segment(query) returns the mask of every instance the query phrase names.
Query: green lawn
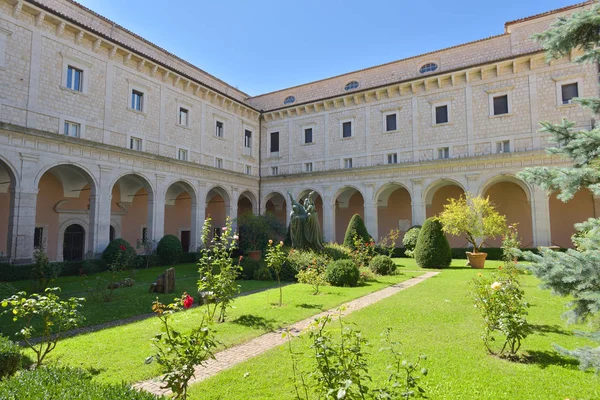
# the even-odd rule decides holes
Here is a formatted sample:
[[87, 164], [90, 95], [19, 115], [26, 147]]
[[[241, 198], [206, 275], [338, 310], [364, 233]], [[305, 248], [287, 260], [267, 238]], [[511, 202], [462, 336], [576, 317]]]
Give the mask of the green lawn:
[[[150, 284], [164, 271], [166, 267], [154, 267], [154, 268], [135, 270], [132, 276], [135, 281], [135, 286], [115, 289], [115, 297], [111, 302], [106, 302], [99, 298], [91, 297], [87, 291], [96, 284], [96, 277], [103, 277], [107, 280], [110, 273], [106, 272], [86, 277], [78, 276], [60, 277], [49, 285], [52, 287], [57, 286], [61, 288], [61, 298], [76, 297], [83, 297], [87, 299], [83, 304], [82, 312], [86, 319], [82, 326], [95, 325], [138, 315], [151, 313], [151, 305], [158, 295], [149, 291]], [[163, 302], [172, 302], [175, 297], [186, 291], [196, 298], [198, 275], [198, 268], [195, 263], [175, 265], [176, 273], [176, 292], [172, 294], [158, 294], [159, 299]], [[246, 281], [240, 280], [241, 291], [245, 292], [272, 287], [277, 284], [272, 281]], [[0, 316], [0, 331], [6, 335], [12, 335], [22, 328], [17, 323], [13, 323], [9, 315]], [[19, 281], [10, 283], [15, 288], [30, 293], [31, 281]]]
[[[234, 308], [228, 311], [228, 322], [215, 325], [217, 339], [226, 347], [241, 343], [267, 332], [293, 323], [356, 298], [418, 275], [420, 273], [404, 273], [396, 276], [381, 277], [361, 287], [351, 288], [324, 287], [319, 295], [312, 295], [312, 289], [309, 285], [297, 284], [290, 285], [283, 288], [284, 307], [280, 308], [275, 306], [278, 301], [279, 293], [277, 288], [239, 298], [234, 301]], [[156, 364], [144, 365], [145, 358], [153, 353], [150, 339], [161, 330], [157, 317], [147, 320], [141, 321], [78, 336], [61, 341], [49, 357], [49, 361], [88, 369], [96, 375], [96, 379], [107, 382], [133, 382], [160, 375]], [[191, 330], [199, 321], [203, 311], [200, 307], [173, 315], [173, 320], [177, 328], [184, 332]], [[146, 310], [150, 309], [152, 299], [147, 299]]]
[[[537, 278], [530, 276], [523, 277], [527, 300], [531, 303], [528, 319], [536, 332], [524, 340], [523, 351], [531, 355], [530, 363], [515, 363], [487, 355], [480, 337], [482, 321], [469, 296], [469, 280], [480, 271], [464, 267], [465, 260], [453, 262], [453, 269], [445, 270], [441, 274], [371, 306], [356, 312], [344, 319], [355, 324], [373, 344], [369, 350], [371, 363], [370, 373], [377, 385], [387, 376], [386, 369], [389, 359], [386, 353], [380, 353], [380, 333], [390, 325], [402, 343], [402, 350], [409, 360], [422, 353], [428, 356], [427, 365], [429, 374], [424, 381], [428, 397], [434, 399], [600, 399], [600, 378], [592, 373], [579, 371], [576, 361], [564, 357], [553, 350], [552, 343], [559, 343], [568, 349], [593, 343], [572, 335], [574, 329], [586, 330], [586, 326], [566, 326], [560, 316], [565, 310], [566, 300], [539, 289]], [[193, 386], [191, 392], [191, 399], [285, 399], [294, 397], [291, 366], [288, 350], [285, 346], [273, 350]], [[295, 350], [309, 353], [307, 340], [303, 337], [294, 341]], [[413, 261], [399, 258], [398, 263], [405, 265], [404, 269], [414, 269]], [[312, 363], [305, 358], [301, 361], [303, 370], [310, 371]], [[489, 273], [498, 263], [486, 263], [485, 273]]]

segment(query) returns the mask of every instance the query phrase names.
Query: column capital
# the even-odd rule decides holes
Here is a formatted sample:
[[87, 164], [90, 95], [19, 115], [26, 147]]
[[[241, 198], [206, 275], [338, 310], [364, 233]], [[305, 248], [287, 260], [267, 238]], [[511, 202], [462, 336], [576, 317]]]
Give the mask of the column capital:
[[19, 155], [21, 159], [21, 160], [25, 161], [34, 162], [38, 162], [39, 160], [39, 155], [34, 154], [24, 153], [20, 152]]

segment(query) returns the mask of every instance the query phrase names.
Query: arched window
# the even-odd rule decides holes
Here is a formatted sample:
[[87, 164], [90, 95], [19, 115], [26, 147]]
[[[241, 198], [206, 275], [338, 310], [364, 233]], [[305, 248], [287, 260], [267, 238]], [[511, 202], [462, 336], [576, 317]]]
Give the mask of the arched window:
[[357, 81], [352, 81], [348, 83], [347, 83], [344, 89], [346, 91], [355, 89], [359, 87], [359, 82]]
[[290, 96], [286, 97], [283, 103], [285, 104], [285, 105], [294, 103], [296, 100], [294, 96]]
[[438, 65], [434, 63], [428, 63], [422, 66], [421, 67], [419, 71], [420, 73], [424, 73], [436, 71], [438, 69]]

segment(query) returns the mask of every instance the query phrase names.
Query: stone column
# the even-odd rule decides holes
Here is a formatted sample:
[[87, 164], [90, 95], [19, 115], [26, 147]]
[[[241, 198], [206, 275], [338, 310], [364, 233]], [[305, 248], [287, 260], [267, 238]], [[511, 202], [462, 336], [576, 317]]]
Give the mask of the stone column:
[[532, 216], [533, 236], [534, 246], [547, 246], [551, 245], [550, 213], [549, 210], [549, 195], [543, 190], [537, 186], [532, 189], [531, 208]]
[[426, 206], [425, 202], [423, 198], [423, 183], [422, 179], [411, 179], [412, 187], [412, 225], [422, 225], [426, 218]]
[[374, 183], [366, 183], [365, 186], [364, 211], [364, 218], [366, 227], [368, 232], [371, 236], [376, 243], [378, 239], [378, 231], [377, 206], [373, 199], [374, 197]]
[[99, 187], [95, 188], [94, 192], [90, 195], [90, 228], [89, 249], [96, 254], [102, 253], [109, 243], [110, 237], [111, 206], [112, 202], [112, 187], [110, 187], [111, 167], [100, 166], [100, 177], [98, 180]]
[[206, 203], [206, 185], [200, 182], [196, 188], [196, 199], [195, 203], [192, 203], [192, 219], [190, 237], [190, 243], [196, 251], [200, 249], [201, 242], [202, 230], [205, 221]]
[[166, 202], [165, 198], [166, 194], [166, 188], [163, 188], [162, 182], [163, 183], [165, 176], [157, 174], [156, 179], [157, 184], [156, 185], [155, 193], [152, 193], [152, 197], [148, 199], [148, 218], [149, 236], [150, 240], [154, 240], [159, 241], [164, 235], [164, 228], [165, 210]]
[[35, 176], [38, 170], [38, 156], [21, 153], [21, 174], [20, 186], [15, 188], [11, 188], [11, 197], [12, 209], [10, 212], [8, 236], [8, 256], [14, 263], [29, 263], [33, 259], [34, 243], [34, 237], [36, 222], [36, 210], [38, 189], [35, 185]]
[[237, 218], [239, 195], [239, 188], [233, 187], [231, 191], [231, 197], [228, 210], [226, 210], [226, 214], [230, 219], [232, 223], [232, 227], [234, 231], [237, 231]]
[[331, 242], [335, 241], [335, 213], [334, 200], [331, 193], [331, 187], [324, 187], [323, 196], [322, 195], [323, 205], [323, 234], [327, 242]]

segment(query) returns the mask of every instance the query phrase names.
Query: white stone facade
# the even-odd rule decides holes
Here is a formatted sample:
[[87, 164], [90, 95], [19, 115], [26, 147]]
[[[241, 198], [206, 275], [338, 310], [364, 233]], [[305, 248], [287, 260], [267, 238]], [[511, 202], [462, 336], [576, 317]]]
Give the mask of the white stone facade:
[[[327, 241], [339, 238], [346, 209], [362, 213], [373, 237], [383, 236], [382, 218], [403, 229], [425, 221], [437, 189], [450, 185], [477, 194], [488, 194], [494, 183], [512, 182], [523, 190], [531, 221], [531, 245], [554, 245], [551, 208], [558, 206], [544, 193], [513, 177], [522, 168], [535, 165], [561, 165], [561, 160], [546, 155], [547, 137], [538, 132], [538, 121], [558, 121], [565, 116], [583, 130], [594, 125], [593, 115], [572, 104], [563, 104], [563, 86], [575, 83], [579, 96], [598, 96], [597, 67], [572, 64], [571, 57], [546, 63], [543, 51], [529, 37], [547, 28], [555, 18], [588, 6], [589, 2], [507, 24], [502, 35], [256, 97], [251, 97], [70, 0], [0, 1], [0, 197], [6, 193], [0, 223], [7, 221], [5, 254], [14, 261], [31, 259], [35, 228], [40, 226], [40, 179], [50, 170], [61, 183], [65, 198], [50, 206], [58, 215], [55, 259], [62, 259], [62, 237], [67, 226], [75, 222], [85, 230], [85, 251], [101, 252], [108, 242], [110, 229], [122, 230], [122, 215], [135, 213], [133, 196], [148, 196], [148, 218], [141, 234], [157, 240], [165, 234], [165, 207], [175, 205], [175, 197], [190, 201], [191, 221], [178, 229], [189, 231], [192, 245], [199, 242], [199, 231], [212, 195], [221, 197], [227, 215], [236, 217], [241, 197], [250, 201], [253, 212], [275, 211], [286, 217], [286, 190], [299, 200], [310, 188], [321, 194], [323, 231]], [[89, 205], [75, 211], [60, 205], [89, 190]], [[396, 189], [406, 190], [407, 200], [390, 200], [389, 207], [406, 208], [408, 213], [383, 210]], [[494, 116], [495, 98], [506, 96], [507, 112]], [[592, 217], [600, 207], [598, 199], [583, 199]], [[447, 122], [436, 121], [437, 107], [447, 107]], [[113, 198], [117, 181], [122, 202], [117, 205]], [[421, 66], [434, 63], [436, 70], [420, 73]], [[278, 150], [271, 153], [274, 134], [278, 137]], [[357, 82], [358, 87], [345, 91], [349, 82]], [[388, 115], [395, 121], [393, 129], [388, 128]], [[77, 137], [68, 137], [68, 129], [75, 130]], [[295, 102], [282, 103], [291, 95]], [[139, 187], [125, 182], [140, 181]]]

